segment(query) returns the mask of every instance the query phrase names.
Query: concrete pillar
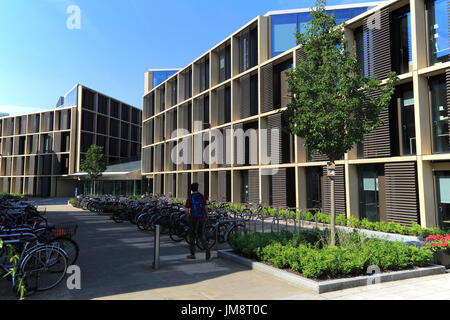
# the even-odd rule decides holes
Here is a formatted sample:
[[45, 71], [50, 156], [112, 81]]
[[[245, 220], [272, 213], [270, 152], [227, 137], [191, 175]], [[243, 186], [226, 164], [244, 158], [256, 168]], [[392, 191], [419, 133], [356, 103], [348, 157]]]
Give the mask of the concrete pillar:
[[307, 204], [307, 183], [306, 172], [307, 168], [305, 167], [298, 167], [297, 170], [297, 208], [302, 209], [308, 209]]
[[353, 217], [360, 218], [359, 207], [359, 195], [358, 184], [359, 186], [357, 167], [356, 165], [350, 165], [346, 161], [345, 168], [345, 174], [346, 196], [346, 202], [347, 218]]
[[433, 169], [431, 161], [426, 161], [422, 160], [422, 157], [418, 157], [417, 165], [418, 187], [419, 199], [420, 219], [422, 227], [433, 227], [437, 226], [437, 221], [436, 217], [437, 211], [435, 199], [434, 188], [434, 180]]

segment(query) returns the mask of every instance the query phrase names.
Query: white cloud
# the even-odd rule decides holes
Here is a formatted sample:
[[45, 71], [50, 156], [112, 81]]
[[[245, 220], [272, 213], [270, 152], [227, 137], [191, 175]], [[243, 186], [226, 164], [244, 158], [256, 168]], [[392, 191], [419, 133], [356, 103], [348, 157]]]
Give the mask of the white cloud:
[[35, 107], [15, 106], [7, 105], [0, 105], [0, 113], [7, 113], [10, 115], [17, 115], [31, 113], [35, 112], [39, 112], [46, 109], [43, 108]]

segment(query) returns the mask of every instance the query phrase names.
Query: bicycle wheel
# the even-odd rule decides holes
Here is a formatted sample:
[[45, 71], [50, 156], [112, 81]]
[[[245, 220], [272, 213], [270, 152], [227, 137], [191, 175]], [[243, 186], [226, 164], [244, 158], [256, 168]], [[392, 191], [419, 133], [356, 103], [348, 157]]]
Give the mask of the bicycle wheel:
[[24, 280], [24, 284], [27, 293], [35, 291], [43, 291], [51, 289], [58, 285], [63, 279], [65, 277], [68, 266], [68, 261], [66, 253], [60, 248], [53, 246], [42, 246], [33, 249], [26, 253], [25, 257], [20, 265], [20, 275], [25, 276]]
[[[207, 244], [209, 249], [212, 249], [214, 246], [216, 242], [216, 229], [214, 226], [210, 226], [205, 228], [205, 236]], [[206, 249], [203, 245], [199, 239], [197, 235], [195, 239], [197, 247], [201, 250], [205, 250]]]
[[114, 213], [111, 217], [112, 220], [117, 223], [123, 223], [123, 220], [121, 216], [121, 213]]
[[60, 237], [53, 240], [52, 240], [51, 244], [56, 246], [64, 250], [64, 251], [67, 255], [68, 259], [68, 265], [70, 266], [75, 264], [79, 255], [79, 248], [77, 243], [73, 240], [69, 238], [65, 237]]

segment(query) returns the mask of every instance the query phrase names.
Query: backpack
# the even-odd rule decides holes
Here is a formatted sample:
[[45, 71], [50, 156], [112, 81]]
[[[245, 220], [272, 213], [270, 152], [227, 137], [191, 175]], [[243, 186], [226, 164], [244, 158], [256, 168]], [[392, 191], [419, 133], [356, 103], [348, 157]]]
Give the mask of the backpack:
[[197, 192], [191, 195], [191, 200], [192, 206], [191, 206], [193, 218], [201, 218], [205, 217], [206, 212], [205, 211], [204, 203], [203, 198], [201, 194]]

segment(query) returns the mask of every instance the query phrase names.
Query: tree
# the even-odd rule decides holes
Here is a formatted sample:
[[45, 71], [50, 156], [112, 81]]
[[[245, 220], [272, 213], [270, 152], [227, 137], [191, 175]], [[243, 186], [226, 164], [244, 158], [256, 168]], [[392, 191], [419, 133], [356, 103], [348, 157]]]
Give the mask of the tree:
[[[355, 52], [350, 52], [347, 41], [344, 37], [344, 28], [336, 25], [334, 15], [329, 16], [325, 10], [326, 0], [317, 0], [316, 7], [311, 11], [312, 20], [307, 24], [305, 33], [296, 33], [297, 43], [301, 45], [305, 56], [288, 75], [287, 80], [292, 99], [283, 113], [286, 123], [287, 131], [304, 139], [306, 148], [313, 154], [323, 154], [328, 156], [330, 162], [328, 167], [334, 167], [335, 161], [341, 159], [355, 144], [364, 140], [364, 135], [374, 130], [384, 122], [379, 115], [390, 103], [394, 90], [394, 86], [398, 79], [395, 73], [390, 73], [385, 84], [373, 77], [368, 77], [364, 75], [357, 60]], [[331, 243], [335, 246], [335, 219], [334, 196], [334, 182], [333, 177], [329, 177], [331, 190]]]
[[102, 176], [102, 174], [106, 169], [106, 161], [102, 147], [96, 145], [92, 145], [87, 152], [85, 159], [81, 161], [80, 169], [87, 173], [87, 179], [92, 181], [94, 186], [94, 195], [96, 192], [95, 185], [97, 180]]

